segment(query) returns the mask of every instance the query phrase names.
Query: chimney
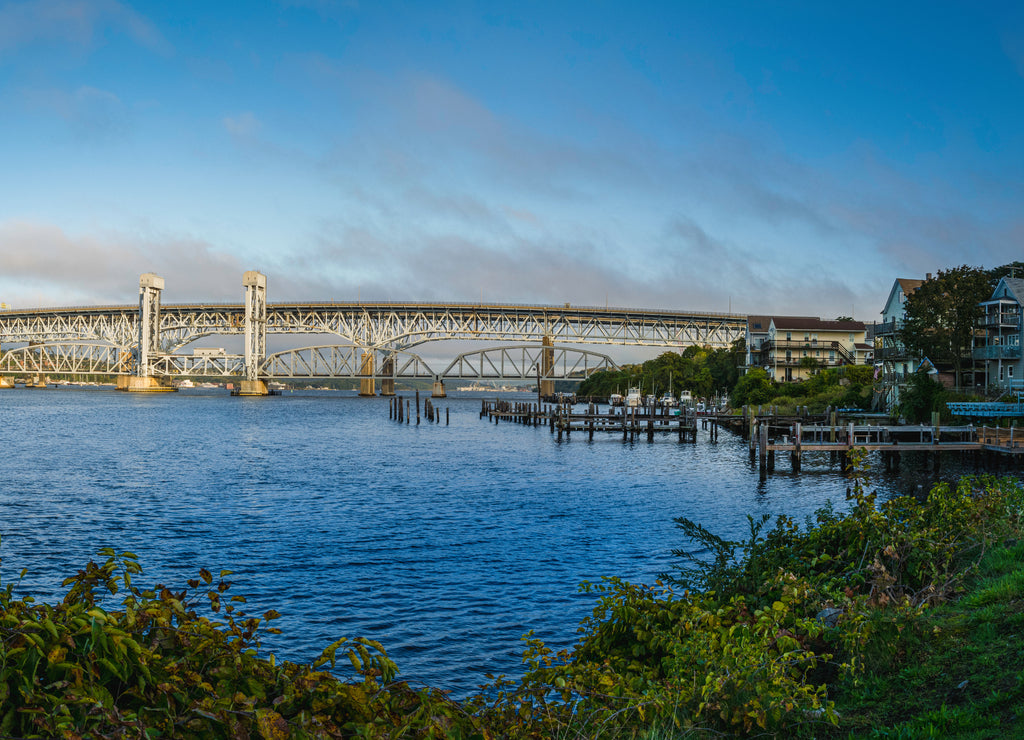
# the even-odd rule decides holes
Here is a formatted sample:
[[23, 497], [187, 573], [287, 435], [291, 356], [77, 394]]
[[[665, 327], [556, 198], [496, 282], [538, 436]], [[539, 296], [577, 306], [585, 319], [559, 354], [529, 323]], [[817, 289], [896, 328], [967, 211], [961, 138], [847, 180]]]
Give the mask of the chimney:
[[926, 273], [926, 281], [930, 281], [932, 278], [932, 273]]

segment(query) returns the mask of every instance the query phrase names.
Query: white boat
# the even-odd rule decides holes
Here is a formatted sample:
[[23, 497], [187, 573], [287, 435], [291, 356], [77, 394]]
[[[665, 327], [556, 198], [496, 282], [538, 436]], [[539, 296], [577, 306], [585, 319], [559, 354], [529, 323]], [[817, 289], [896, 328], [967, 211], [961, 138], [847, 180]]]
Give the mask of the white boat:
[[691, 391], [687, 390], [683, 390], [680, 395], [679, 402], [680, 405], [691, 406], [693, 403], [693, 399]]
[[615, 407], [619, 407], [625, 405], [625, 399], [620, 393], [614, 393], [609, 396], [609, 402], [610, 406]]
[[669, 408], [674, 407], [678, 405], [678, 401], [670, 392], [666, 392], [659, 401], [660, 406]]
[[629, 408], [635, 408], [641, 406], [642, 402], [642, 397], [639, 388], [633, 387], [629, 389], [625, 399], [625, 406]]

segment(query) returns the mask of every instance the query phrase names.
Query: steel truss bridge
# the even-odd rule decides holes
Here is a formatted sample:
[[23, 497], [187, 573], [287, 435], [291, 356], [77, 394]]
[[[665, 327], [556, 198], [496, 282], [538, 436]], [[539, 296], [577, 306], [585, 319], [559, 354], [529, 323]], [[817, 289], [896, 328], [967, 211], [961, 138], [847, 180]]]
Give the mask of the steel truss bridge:
[[[595, 371], [618, 367], [607, 353], [566, 345], [682, 348], [694, 345], [723, 349], [745, 333], [745, 315], [631, 309], [456, 303], [266, 303], [266, 276], [248, 271], [243, 278], [245, 301], [241, 304], [160, 304], [164, 280], [148, 272], [140, 278], [139, 305], [0, 311], [0, 374], [109, 374], [161, 381], [184, 376], [234, 377], [253, 383], [277, 379], [312, 378], [352, 378], [393, 383], [395, 378], [448, 379], [505, 379], [549, 381], [565, 378], [583, 378]], [[448, 363], [433, 361], [433, 366], [411, 349], [428, 343], [455, 340], [485, 341], [499, 345], [460, 354]], [[313, 335], [339, 341], [268, 353], [266, 335]], [[244, 353], [234, 354], [195, 344], [206, 337], [243, 336]]]

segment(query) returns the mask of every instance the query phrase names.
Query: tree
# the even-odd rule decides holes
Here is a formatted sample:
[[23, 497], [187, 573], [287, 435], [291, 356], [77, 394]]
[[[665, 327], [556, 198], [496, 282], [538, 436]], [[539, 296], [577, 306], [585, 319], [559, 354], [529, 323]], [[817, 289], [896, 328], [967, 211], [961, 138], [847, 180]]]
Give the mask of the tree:
[[774, 387], [765, 370], [758, 368], [753, 368], [740, 378], [732, 392], [731, 401], [734, 407], [750, 405], [766, 404], [774, 398]]
[[945, 388], [937, 381], [932, 379], [927, 372], [919, 371], [909, 376], [906, 388], [902, 391], [899, 404], [901, 414], [909, 423], [926, 422], [930, 420], [930, 416], [933, 411], [942, 411], [945, 407], [944, 400], [946, 396]]
[[820, 370], [821, 364], [818, 359], [810, 356], [802, 357], [799, 362], [799, 367], [803, 369], [809, 370], [812, 375], [817, 373]]
[[953, 367], [957, 384], [961, 385], [965, 364], [970, 363], [978, 319], [981, 314], [980, 303], [990, 296], [992, 286], [985, 270], [964, 265], [944, 271], [939, 271], [935, 277], [925, 281], [916, 291], [907, 297], [905, 305], [905, 316], [900, 338], [906, 348], [932, 361], [947, 363]]

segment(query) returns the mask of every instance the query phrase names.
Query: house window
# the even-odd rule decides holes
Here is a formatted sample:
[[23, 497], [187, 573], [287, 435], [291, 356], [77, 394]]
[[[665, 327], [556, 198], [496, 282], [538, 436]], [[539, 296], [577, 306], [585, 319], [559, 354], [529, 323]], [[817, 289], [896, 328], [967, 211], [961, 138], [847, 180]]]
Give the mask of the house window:
[[1013, 372], [1014, 368], [1012, 365], [1008, 365], [1010, 366], [1007, 366], [1007, 375], [1009, 379], [1013, 379]]
[[791, 341], [792, 339], [792, 332], [787, 332], [786, 335], [786, 339], [787, 341]]

